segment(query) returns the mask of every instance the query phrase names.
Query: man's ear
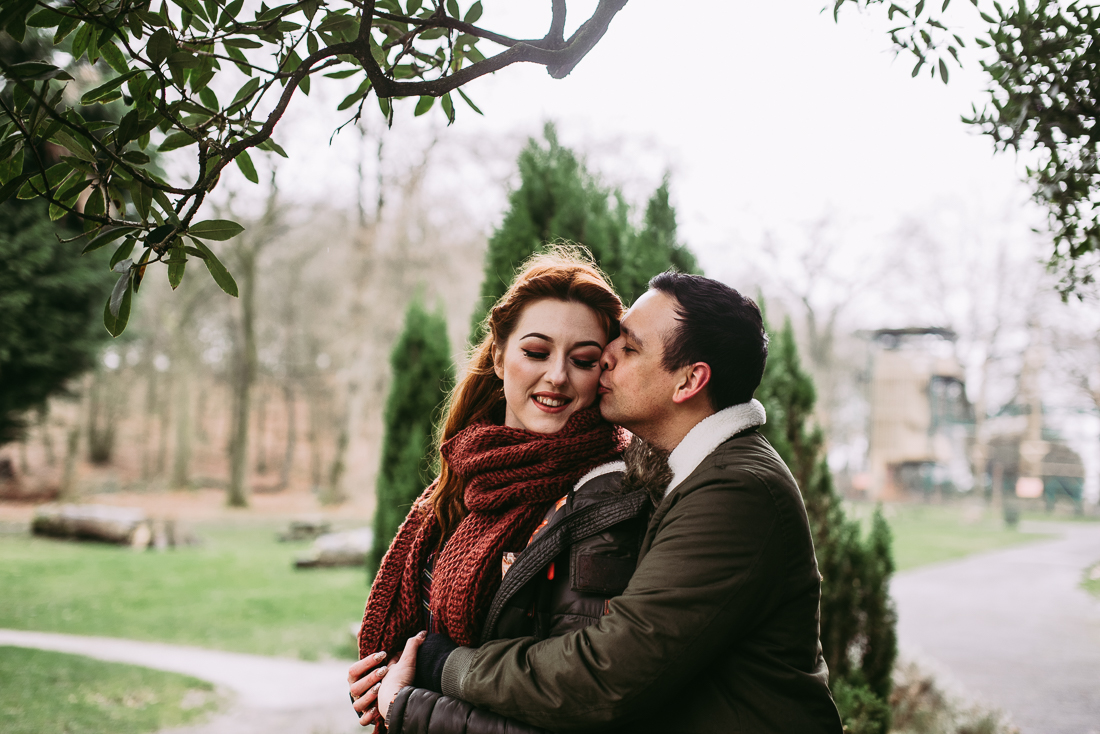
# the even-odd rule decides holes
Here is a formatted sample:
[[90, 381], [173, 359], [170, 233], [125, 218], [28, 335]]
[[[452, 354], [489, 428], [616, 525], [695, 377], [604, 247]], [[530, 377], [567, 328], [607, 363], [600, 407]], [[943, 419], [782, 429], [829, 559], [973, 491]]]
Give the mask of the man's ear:
[[673, 395], [673, 402], [677, 404], [683, 404], [703, 393], [711, 378], [711, 369], [706, 362], [697, 362], [682, 369], [679, 382]]
[[502, 351], [498, 348], [496, 343], [493, 343], [491, 347], [491, 351], [494, 367], [494, 372], [499, 379], [503, 380], [504, 376], [503, 363], [503, 356]]

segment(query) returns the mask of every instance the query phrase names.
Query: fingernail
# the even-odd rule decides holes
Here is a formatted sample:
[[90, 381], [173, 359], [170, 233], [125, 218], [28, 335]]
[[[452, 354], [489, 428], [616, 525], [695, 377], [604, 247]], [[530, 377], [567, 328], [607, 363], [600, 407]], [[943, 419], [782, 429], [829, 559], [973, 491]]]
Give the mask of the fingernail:
[[381, 685], [381, 681], [380, 681], [373, 686], [368, 693], [373, 693], [375, 692], [379, 689]]
[[424, 639], [426, 636], [426, 631], [422, 631], [417, 634], [417, 638], [420, 639]]
[[383, 660], [386, 656], [386, 654], [383, 650], [383, 652], [379, 652], [375, 654], [374, 654], [373, 658], [378, 661], [379, 661]]
[[388, 666], [383, 666], [376, 671], [380, 675], [384, 675], [388, 670]]

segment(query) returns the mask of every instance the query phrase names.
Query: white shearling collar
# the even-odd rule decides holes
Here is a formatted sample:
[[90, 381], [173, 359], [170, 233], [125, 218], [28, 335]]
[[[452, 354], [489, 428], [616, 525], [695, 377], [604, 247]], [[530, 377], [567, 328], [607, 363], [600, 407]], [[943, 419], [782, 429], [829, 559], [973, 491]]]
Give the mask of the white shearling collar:
[[730, 406], [709, 416], [694, 426], [671, 453], [668, 462], [674, 475], [665, 492], [666, 496], [690, 475], [706, 457], [710, 455], [717, 447], [733, 436], [747, 429], [764, 424], [766, 420], [765, 409], [759, 401], [753, 399], [749, 402]]
[[574, 491], [578, 489], [588, 482], [600, 476], [614, 472], [626, 472], [626, 464], [622, 461], [614, 461], [599, 465], [594, 468], [581, 477], [574, 486]]

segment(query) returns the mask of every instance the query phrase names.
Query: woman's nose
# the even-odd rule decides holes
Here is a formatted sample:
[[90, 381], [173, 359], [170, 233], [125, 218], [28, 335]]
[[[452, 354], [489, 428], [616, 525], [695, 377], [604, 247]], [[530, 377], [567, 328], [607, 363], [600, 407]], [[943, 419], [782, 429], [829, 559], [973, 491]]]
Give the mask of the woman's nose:
[[550, 367], [546, 375], [549, 382], [554, 385], [563, 385], [567, 379], [567, 371], [564, 361], [555, 361]]

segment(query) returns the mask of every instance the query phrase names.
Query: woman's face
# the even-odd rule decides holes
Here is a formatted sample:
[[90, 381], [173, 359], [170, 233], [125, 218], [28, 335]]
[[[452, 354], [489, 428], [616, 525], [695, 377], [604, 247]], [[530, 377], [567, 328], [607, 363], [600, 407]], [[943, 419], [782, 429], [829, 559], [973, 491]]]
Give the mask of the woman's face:
[[503, 380], [506, 403], [505, 426], [548, 435], [558, 432], [573, 413], [591, 405], [596, 398], [600, 373], [599, 360], [608, 335], [594, 310], [583, 304], [544, 298], [525, 307], [512, 334], [504, 345], [494, 350], [495, 373]]

